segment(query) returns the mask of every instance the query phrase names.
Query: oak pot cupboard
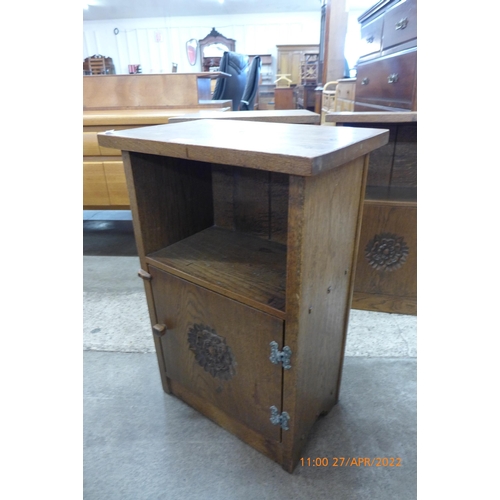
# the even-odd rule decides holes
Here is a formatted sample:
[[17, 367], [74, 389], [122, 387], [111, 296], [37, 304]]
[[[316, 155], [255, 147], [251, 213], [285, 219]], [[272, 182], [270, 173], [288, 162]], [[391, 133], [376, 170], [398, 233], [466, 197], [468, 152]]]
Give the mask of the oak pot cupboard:
[[184, 122], [98, 134], [100, 146], [122, 149], [140, 263], [139, 275], [143, 279], [162, 383], [165, 389], [291, 472], [296, 466], [308, 434], [318, 417], [328, 412], [338, 400], [346, 334], [352, 294], [369, 153], [388, 142], [387, 130], [228, 120], [193, 120]]

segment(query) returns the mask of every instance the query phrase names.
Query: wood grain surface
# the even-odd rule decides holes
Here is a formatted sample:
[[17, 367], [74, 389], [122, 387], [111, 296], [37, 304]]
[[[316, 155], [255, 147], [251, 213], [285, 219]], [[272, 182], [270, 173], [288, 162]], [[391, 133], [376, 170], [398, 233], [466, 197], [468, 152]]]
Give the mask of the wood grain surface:
[[[281, 348], [283, 337], [283, 321], [197, 286], [150, 266], [158, 321], [166, 326], [167, 330], [162, 340], [167, 376], [189, 390], [268, 439], [279, 441], [281, 429], [270, 422], [270, 406], [281, 408], [281, 389], [282, 367], [269, 362], [270, 342], [275, 341]], [[201, 341], [194, 347], [189, 338], [189, 330], [198, 331]], [[204, 368], [213, 368], [213, 372]]]
[[144, 108], [155, 109], [169, 107], [193, 107], [199, 105], [200, 100], [208, 100], [209, 98], [204, 90], [204, 86], [199, 84], [199, 80], [217, 78], [221, 73], [206, 73], [147, 74], [131, 75], [115, 75], [83, 76], [83, 110], [98, 109], [131, 109]]
[[149, 255], [145, 260], [150, 264], [197, 284], [281, 318], [285, 318], [286, 247], [281, 244], [242, 233], [215, 227], [211, 227], [192, 236]]
[[285, 469], [292, 470], [298, 459], [300, 451], [312, 426], [320, 414], [329, 410], [338, 399], [338, 395], [351, 298], [356, 253], [367, 167], [366, 160], [362, 157], [322, 176], [308, 178], [292, 177], [290, 184], [290, 203], [287, 266], [287, 296], [285, 332], [285, 344], [291, 348], [294, 355], [292, 369], [284, 373], [284, 397], [283, 410], [291, 413], [290, 430], [283, 434]]
[[154, 126], [103, 134], [99, 134], [99, 144], [102, 146], [137, 152], [223, 164], [297, 175], [310, 176], [338, 167], [387, 143], [389, 132], [383, 129], [339, 127], [313, 127], [306, 125], [228, 120], [196, 120], [196, 121]]
[[218, 111], [206, 110], [202, 110], [195, 113], [186, 114], [182, 116], [176, 116], [169, 119], [168, 123], [175, 123], [203, 119], [235, 119], [249, 121], [261, 121], [283, 123], [310, 124], [320, 124], [320, 114], [304, 109], [294, 109], [292, 110], [264, 110], [236, 111], [229, 113]]
[[[416, 299], [417, 295], [417, 208], [415, 203], [406, 204], [400, 201], [397, 206], [381, 202], [373, 202], [365, 204], [363, 222], [357, 266], [355, 286], [355, 292], [385, 296], [411, 298]], [[366, 248], [376, 235], [390, 234], [401, 237], [408, 248], [408, 255], [404, 263], [399, 267], [393, 270], [389, 269], [376, 269], [370, 265], [369, 260], [366, 256]]]

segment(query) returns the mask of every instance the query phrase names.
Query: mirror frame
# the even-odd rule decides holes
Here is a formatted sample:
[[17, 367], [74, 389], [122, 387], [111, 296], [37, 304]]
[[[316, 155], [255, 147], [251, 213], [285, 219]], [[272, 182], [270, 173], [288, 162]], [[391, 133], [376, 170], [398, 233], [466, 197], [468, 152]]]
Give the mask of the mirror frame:
[[236, 40], [228, 38], [216, 31], [213, 27], [211, 31], [205, 38], [199, 40], [199, 45], [201, 65], [201, 71], [210, 71], [205, 67], [209, 65], [209, 59], [215, 59], [213, 58], [204, 58], [204, 48], [212, 44], [221, 43], [228, 47], [228, 51], [235, 52]]

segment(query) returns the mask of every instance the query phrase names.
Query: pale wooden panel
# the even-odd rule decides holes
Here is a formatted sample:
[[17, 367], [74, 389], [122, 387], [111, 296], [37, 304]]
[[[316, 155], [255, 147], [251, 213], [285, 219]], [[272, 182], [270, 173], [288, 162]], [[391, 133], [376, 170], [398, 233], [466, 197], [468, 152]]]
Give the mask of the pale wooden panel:
[[[85, 112], [84, 117], [83, 137], [84, 145], [83, 152], [84, 156], [121, 156], [121, 151], [118, 149], [99, 146], [98, 141], [97, 134], [103, 132], [110, 130], [122, 130], [134, 128], [136, 127], [136, 125], [116, 126], [113, 122], [110, 115], [109, 126], [102, 126], [85, 125]], [[167, 123], [169, 119], [165, 119], [163, 123]]]
[[123, 163], [122, 161], [108, 161], [103, 162], [105, 175], [107, 184], [110, 202], [110, 205], [129, 206], [130, 202], [126, 182], [126, 180]]
[[159, 108], [173, 106], [182, 107], [196, 106], [203, 97], [198, 94], [198, 78], [212, 78], [217, 76], [216, 74], [178, 73], [167, 74], [112, 75], [88, 76], [83, 76], [83, 101], [84, 109], [127, 108]]
[[121, 156], [121, 151], [117, 149], [112, 148], [100, 147], [98, 143], [97, 132], [83, 131], [83, 156]]
[[97, 205], [95, 206], [110, 205], [110, 202], [107, 188], [106, 177], [104, 171], [104, 167], [102, 162], [83, 162], [83, 205], [88, 206]]
[[117, 130], [144, 125], [152, 125], [169, 123], [171, 118], [190, 113], [194, 113], [198, 110], [203, 110], [213, 112], [224, 112], [230, 110], [232, 105], [232, 100], [216, 100], [212, 101], [203, 101], [192, 107], [174, 107], [159, 109], [113, 109], [83, 110], [83, 124], [85, 128], [91, 127], [95, 130], [102, 126], [101, 132], [111, 128]]
[[103, 156], [121, 156], [122, 153], [121, 150], [113, 148], [100, 147], [100, 155]]
[[83, 156], [98, 156], [102, 153], [97, 139], [97, 133], [93, 132], [89, 132], [83, 131]]

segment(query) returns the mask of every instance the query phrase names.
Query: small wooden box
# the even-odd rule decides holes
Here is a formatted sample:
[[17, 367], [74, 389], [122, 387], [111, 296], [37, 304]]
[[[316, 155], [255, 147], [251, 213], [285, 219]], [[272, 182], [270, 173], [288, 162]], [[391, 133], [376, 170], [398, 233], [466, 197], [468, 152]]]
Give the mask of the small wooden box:
[[196, 120], [99, 135], [99, 145], [122, 149], [141, 267], [164, 391], [178, 397], [291, 472], [296, 465], [312, 424], [337, 402], [354, 277], [369, 152], [388, 142], [388, 132], [384, 130], [342, 128], [232, 120]]

